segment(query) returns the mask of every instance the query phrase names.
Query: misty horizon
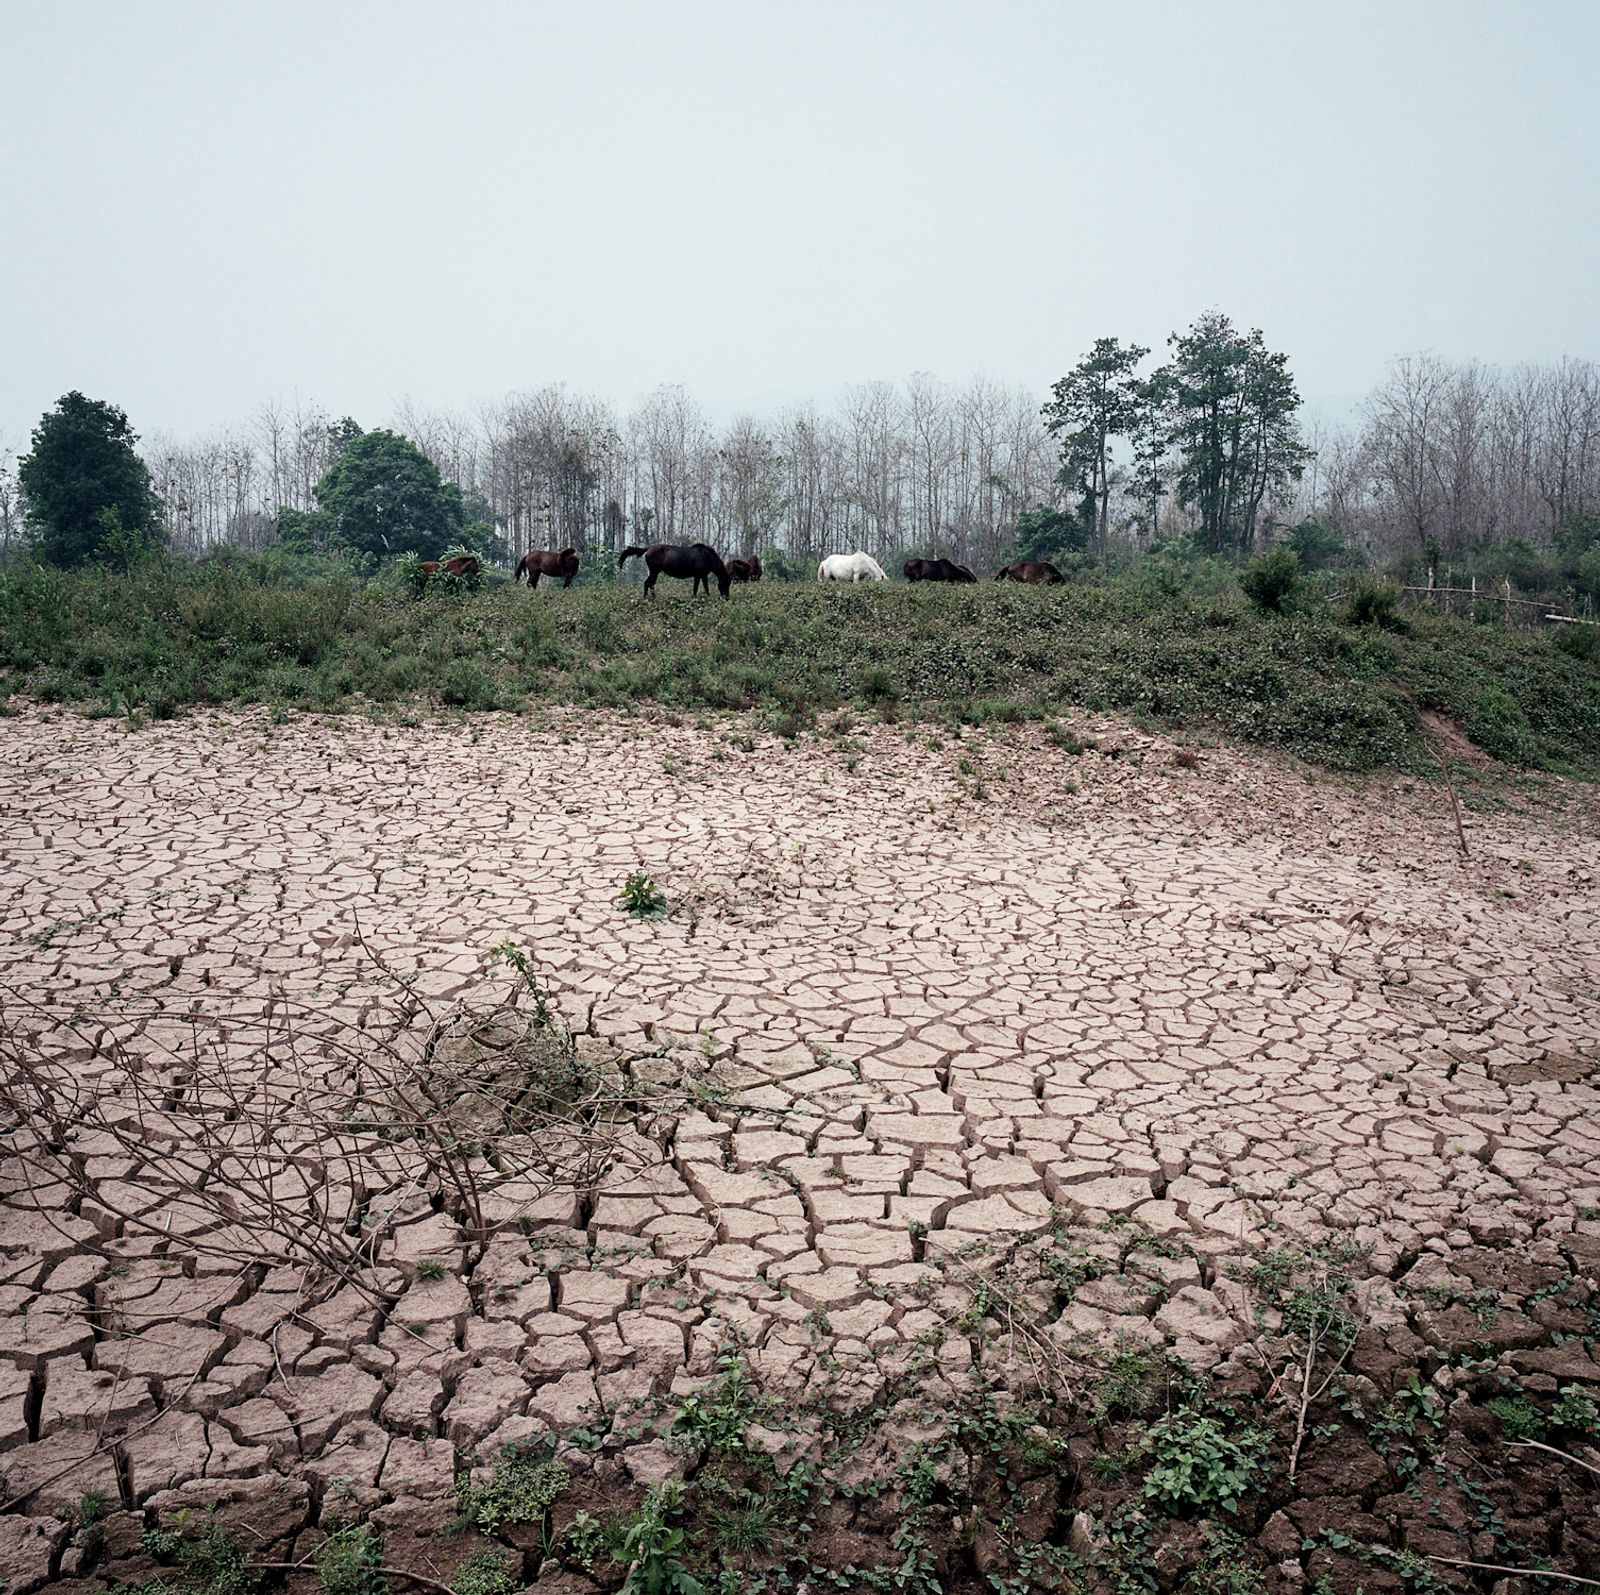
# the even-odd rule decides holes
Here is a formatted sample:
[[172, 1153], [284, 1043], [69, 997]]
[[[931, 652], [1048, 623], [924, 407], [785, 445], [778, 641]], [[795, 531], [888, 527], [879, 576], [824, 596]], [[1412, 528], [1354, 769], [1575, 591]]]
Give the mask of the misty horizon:
[[197, 438], [236, 424], [267, 396], [296, 396], [375, 426], [410, 402], [452, 411], [559, 380], [628, 412], [661, 384], [682, 383], [716, 420], [835, 401], [849, 385], [931, 372], [956, 385], [979, 373], [1043, 397], [1098, 336], [1153, 344], [1213, 308], [1287, 352], [1309, 411], [1340, 421], [1397, 356], [1424, 350], [1501, 367], [1594, 355], [1600, 318], [1593, 294], [1600, 235], [1586, 205], [1600, 143], [1586, 79], [1600, 52], [1600, 10], [1581, 4], [1544, 4], [1530, 18], [1493, 4], [1146, 6], [1136, 12], [1053, 5], [813, 5], [794, 15], [705, 2], [688, 8], [282, 4], [269, 9], [8, 1], [6, 35], [16, 70], [0, 113], [0, 325], [5, 328], [0, 445], [21, 453], [42, 413], [73, 388], [117, 403], [144, 437]]

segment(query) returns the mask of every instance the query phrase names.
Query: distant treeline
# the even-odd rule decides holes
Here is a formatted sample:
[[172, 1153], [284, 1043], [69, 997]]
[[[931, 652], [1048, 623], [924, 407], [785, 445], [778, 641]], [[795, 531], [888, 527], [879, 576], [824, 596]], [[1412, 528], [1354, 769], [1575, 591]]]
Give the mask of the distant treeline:
[[[404, 406], [387, 424], [416, 443], [461, 496], [464, 524], [479, 529], [488, 557], [510, 564], [528, 549], [576, 546], [586, 558], [633, 542], [707, 540], [727, 552], [779, 550], [797, 562], [859, 547], [887, 562], [915, 550], [988, 568], [1015, 554], [1116, 561], [1176, 541], [1213, 554], [1248, 554], [1290, 535], [1331, 559], [1469, 568], [1479, 551], [1497, 551], [1498, 565], [1560, 549], [1581, 559], [1600, 546], [1600, 370], [1590, 361], [1501, 369], [1416, 355], [1397, 360], [1350, 430], [1306, 425], [1287, 358], [1214, 314], [1173, 336], [1165, 365], [1140, 346], [1102, 338], [1046, 397], [980, 380], [956, 388], [927, 375], [854, 388], [828, 413], [808, 405], [715, 427], [683, 387], [662, 387], [625, 418], [604, 401], [551, 385], [458, 413]], [[223, 543], [262, 549], [292, 520], [319, 510], [316, 490], [357, 428], [312, 406], [266, 403], [247, 422], [198, 443], [151, 438], [140, 447], [170, 546], [194, 553]], [[0, 459], [0, 550], [21, 544], [25, 514], [13, 459]]]

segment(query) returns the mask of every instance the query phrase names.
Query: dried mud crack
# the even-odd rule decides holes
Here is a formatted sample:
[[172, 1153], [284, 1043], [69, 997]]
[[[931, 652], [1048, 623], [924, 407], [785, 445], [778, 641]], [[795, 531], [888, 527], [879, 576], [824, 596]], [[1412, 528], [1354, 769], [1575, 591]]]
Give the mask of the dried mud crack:
[[[202, 1586], [221, 1574], [309, 1592], [369, 1563], [466, 1591], [612, 1589], [676, 1563], [708, 1589], [1491, 1590], [1514, 1567], [1600, 1578], [1600, 1115], [1600, 806], [1581, 785], [1478, 786], [1463, 859], [1442, 793], [1406, 782], [1339, 783], [1220, 749], [1181, 769], [1161, 739], [1106, 721], [1078, 756], [1023, 732], [985, 748], [986, 797], [960, 778], [960, 750], [879, 726], [839, 746], [574, 715], [405, 728], [225, 715], [144, 730], [28, 712], [0, 730], [0, 966], [7, 1070], [0, 1202], [0, 1580], [8, 1592]], [[636, 919], [618, 901], [636, 871], [660, 884], [668, 912]], [[557, 1049], [528, 1021], [534, 987], [549, 1000]]]

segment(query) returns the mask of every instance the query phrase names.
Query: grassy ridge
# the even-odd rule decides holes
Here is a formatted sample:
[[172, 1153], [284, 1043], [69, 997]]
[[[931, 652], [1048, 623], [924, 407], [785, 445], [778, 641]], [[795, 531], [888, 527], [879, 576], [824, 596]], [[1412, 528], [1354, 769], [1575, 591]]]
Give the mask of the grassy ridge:
[[335, 568], [297, 572], [267, 560], [237, 557], [200, 565], [164, 560], [122, 575], [13, 566], [0, 573], [0, 690], [80, 704], [90, 712], [171, 715], [194, 703], [270, 704], [324, 711], [417, 700], [469, 709], [519, 710], [538, 702], [620, 706], [644, 700], [688, 708], [758, 708], [786, 732], [839, 705], [976, 722], [1053, 714], [1077, 706], [1142, 713], [1172, 724], [1203, 725], [1345, 768], [1419, 767], [1428, 762], [1416, 719], [1417, 706], [1447, 713], [1486, 751], [1513, 764], [1600, 772], [1600, 666], [1564, 653], [1548, 638], [1419, 614], [1401, 632], [1346, 624], [1321, 600], [1282, 616], [1256, 613], [1235, 590], [1185, 592], [1134, 583], [1054, 589], [767, 584], [695, 601], [676, 583], [649, 602], [633, 587], [523, 590], [495, 581], [478, 593], [413, 598], [390, 583], [364, 582]]

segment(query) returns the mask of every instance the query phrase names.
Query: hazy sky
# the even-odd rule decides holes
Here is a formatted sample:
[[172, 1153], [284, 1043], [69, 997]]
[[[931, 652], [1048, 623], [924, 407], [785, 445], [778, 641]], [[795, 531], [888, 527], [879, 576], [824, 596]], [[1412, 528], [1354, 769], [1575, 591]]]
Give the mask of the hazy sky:
[[626, 406], [662, 381], [684, 381], [717, 418], [925, 369], [958, 381], [978, 372], [1043, 391], [1100, 334], [1153, 344], [1214, 306], [1288, 351], [1304, 392], [1334, 408], [1378, 381], [1391, 354], [1422, 349], [1505, 362], [1600, 354], [1599, 0], [1096, 3], [659, 3], [276, 0], [0, 0], [0, 441], [21, 448], [42, 411], [73, 386], [123, 405], [141, 433], [203, 434], [295, 393], [371, 426], [403, 399], [447, 408], [558, 380]]

